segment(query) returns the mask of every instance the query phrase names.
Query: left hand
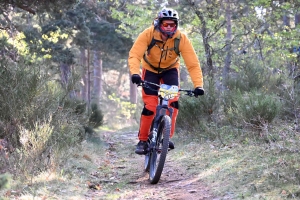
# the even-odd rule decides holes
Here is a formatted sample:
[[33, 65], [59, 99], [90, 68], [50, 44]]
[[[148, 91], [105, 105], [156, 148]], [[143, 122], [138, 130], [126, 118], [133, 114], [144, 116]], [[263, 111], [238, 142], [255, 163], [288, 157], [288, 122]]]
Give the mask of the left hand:
[[194, 93], [195, 97], [198, 97], [200, 95], [204, 95], [204, 89], [202, 87], [198, 87], [194, 89]]

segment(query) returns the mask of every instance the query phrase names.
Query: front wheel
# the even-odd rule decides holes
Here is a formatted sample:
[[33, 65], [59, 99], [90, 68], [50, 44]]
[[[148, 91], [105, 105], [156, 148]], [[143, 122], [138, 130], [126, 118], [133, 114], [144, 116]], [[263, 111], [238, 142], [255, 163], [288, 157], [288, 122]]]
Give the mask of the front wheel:
[[163, 169], [168, 150], [171, 127], [171, 121], [170, 116], [166, 115], [161, 118], [161, 119], [158, 126], [158, 130], [156, 143], [155, 148], [150, 151], [149, 154], [150, 164], [149, 179], [151, 184], [156, 184], [159, 180], [161, 176]]
[[[150, 168], [150, 153], [149, 149], [146, 155], [145, 154], [144, 168], [145, 172], [149, 172]], [[150, 145], [150, 140], [148, 138], [148, 150]]]

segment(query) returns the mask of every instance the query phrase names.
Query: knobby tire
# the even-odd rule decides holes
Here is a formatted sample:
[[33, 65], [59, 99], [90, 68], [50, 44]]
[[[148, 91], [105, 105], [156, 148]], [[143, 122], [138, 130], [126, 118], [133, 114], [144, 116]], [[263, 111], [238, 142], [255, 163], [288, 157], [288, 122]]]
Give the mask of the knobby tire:
[[[149, 172], [150, 168], [150, 153], [149, 150], [145, 156], [144, 168], [145, 172]], [[149, 139], [148, 142], [148, 148], [150, 144], [150, 143]]]
[[[158, 129], [158, 136], [156, 144], [156, 150], [151, 151], [149, 157], [150, 166], [149, 173], [149, 179], [151, 184], [156, 184], [159, 180], [161, 176], [168, 151], [171, 127], [171, 121], [170, 116], [167, 115], [163, 116], [159, 124]], [[159, 159], [158, 157], [159, 154]]]

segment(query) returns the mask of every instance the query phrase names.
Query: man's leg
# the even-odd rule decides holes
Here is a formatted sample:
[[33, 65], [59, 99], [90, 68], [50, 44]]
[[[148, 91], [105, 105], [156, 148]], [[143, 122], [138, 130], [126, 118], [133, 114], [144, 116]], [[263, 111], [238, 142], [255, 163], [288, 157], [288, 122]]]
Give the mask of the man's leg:
[[[142, 113], [141, 112], [140, 125], [138, 137], [140, 141], [137, 146], [137, 148], [135, 152], [138, 154], [145, 154], [146, 142], [148, 138], [148, 135], [150, 131], [151, 125], [156, 112], [156, 107], [158, 103], [158, 92], [156, 91], [158, 88], [151, 85], [149, 86], [154, 88], [152, 90], [148, 88], [143, 88], [142, 93], [142, 98], [144, 103], [144, 107]], [[142, 80], [159, 84], [159, 76], [156, 74], [152, 72], [143, 69]]]

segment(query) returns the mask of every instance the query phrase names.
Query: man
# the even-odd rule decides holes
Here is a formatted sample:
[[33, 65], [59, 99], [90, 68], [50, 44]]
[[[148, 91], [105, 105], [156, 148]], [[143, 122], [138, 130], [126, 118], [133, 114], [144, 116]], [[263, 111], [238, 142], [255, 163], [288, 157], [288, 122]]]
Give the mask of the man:
[[[183, 58], [192, 80], [195, 89], [194, 93], [196, 97], [204, 94], [202, 72], [199, 61], [192, 45], [186, 34], [182, 33], [178, 30], [179, 20], [177, 11], [169, 8], [164, 8], [159, 13], [152, 26], [143, 31], [137, 38], [130, 51], [128, 60], [132, 83], [138, 84], [143, 80], [158, 84], [162, 83], [166, 84], [179, 86], [179, 72], [180, 60], [176, 50], [179, 48], [180, 54]], [[139, 142], [137, 145], [135, 153], [142, 155], [146, 153], [148, 135], [150, 131], [151, 124], [156, 112], [156, 107], [158, 103], [157, 92], [144, 87], [142, 91], [142, 96], [144, 103], [144, 107], [141, 114], [140, 122], [139, 135], [138, 133]], [[170, 138], [173, 136], [175, 129], [176, 118], [178, 114], [178, 97], [169, 101], [169, 106], [173, 107], [174, 111], [172, 117], [172, 122]], [[174, 145], [170, 140], [169, 147], [174, 150]], [[180, 39], [178, 47], [175, 46], [176, 42], [174, 41]], [[140, 77], [140, 63], [142, 63], [142, 71]]]

